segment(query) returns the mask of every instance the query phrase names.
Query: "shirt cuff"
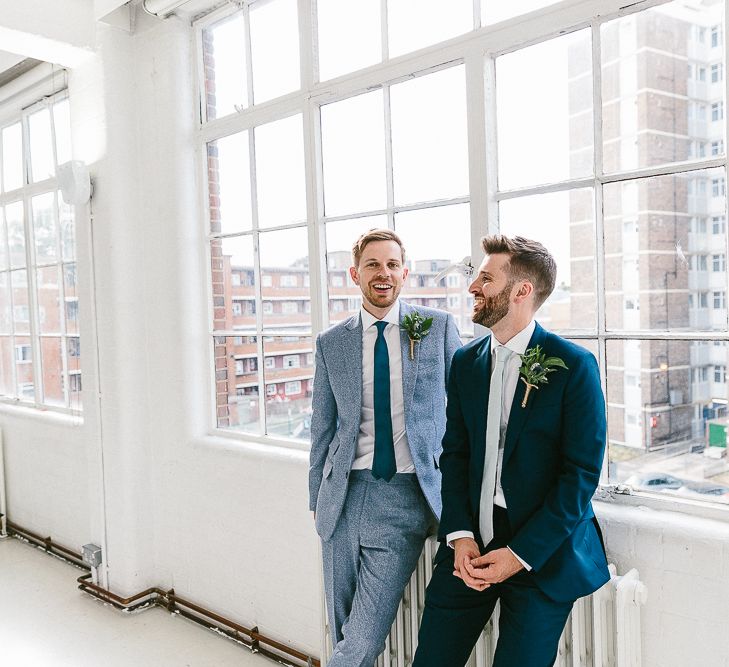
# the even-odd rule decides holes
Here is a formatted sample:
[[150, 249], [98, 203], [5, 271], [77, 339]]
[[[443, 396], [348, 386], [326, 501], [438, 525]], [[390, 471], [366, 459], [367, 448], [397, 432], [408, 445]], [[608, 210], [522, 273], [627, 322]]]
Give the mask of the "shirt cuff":
[[527, 563], [517, 554], [511, 548], [507, 546], [507, 547], [511, 552], [524, 567], [527, 571], [531, 571], [532, 567]]
[[446, 540], [447, 544], [450, 548], [454, 548], [453, 543], [456, 539], [465, 538], [469, 538], [474, 539], [474, 533], [470, 531], [464, 531], [458, 531], [450, 533], [446, 536]]

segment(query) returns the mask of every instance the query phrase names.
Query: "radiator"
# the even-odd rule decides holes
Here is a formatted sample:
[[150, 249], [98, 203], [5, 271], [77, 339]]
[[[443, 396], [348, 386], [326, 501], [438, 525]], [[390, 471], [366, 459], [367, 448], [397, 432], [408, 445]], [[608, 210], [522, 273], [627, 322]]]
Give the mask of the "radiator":
[[[590, 596], [579, 599], [574, 606], [561, 637], [555, 667], [641, 667], [641, 642], [640, 609], [647, 599], [647, 589], [639, 579], [638, 570], [632, 569], [623, 576], [617, 575], [615, 565], [609, 564], [611, 580]], [[425, 589], [432, 573], [432, 560], [438, 545], [434, 539], [428, 539], [417, 567], [405, 591], [384, 650], [376, 662], [376, 667], [410, 667], [417, 645], [417, 633], [424, 604]], [[498, 634], [498, 606], [480, 637], [466, 667], [491, 667]], [[326, 619], [322, 644], [325, 665], [332, 650]]]

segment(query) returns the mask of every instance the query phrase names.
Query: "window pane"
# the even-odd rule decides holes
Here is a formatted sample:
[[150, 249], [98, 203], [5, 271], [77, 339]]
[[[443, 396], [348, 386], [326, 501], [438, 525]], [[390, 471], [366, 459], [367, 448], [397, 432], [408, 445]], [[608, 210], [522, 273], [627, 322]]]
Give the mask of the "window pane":
[[302, 116], [297, 115], [255, 128], [256, 168], [259, 226], [268, 227], [306, 220], [306, 204]]
[[6, 271], [0, 274], [0, 334], [7, 334], [12, 333], [11, 322], [11, 307], [10, 294], [9, 275]]
[[17, 270], [11, 272], [11, 287], [13, 303], [13, 314], [15, 329], [16, 333], [30, 333], [30, 314], [28, 297], [27, 274], [26, 270]]
[[556, 0], [519, 0], [519, 2], [513, 2], [513, 0], [481, 0], [482, 16], [482, 24], [486, 25], [498, 22], [555, 4]]
[[566, 338], [573, 343], [582, 347], [589, 351], [595, 358], [596, 360], [599, 358], [598, 345], [598, 341], [593, 339], [588, 339]]
[[2, 134], [3, 149], [2, 156], [3, 191], [7, 192], [13, 190], [22, 186], [24, 181], [23, 170], [22, 131], [20, 122], [2, 129]]
[[75, 245], [75, 221], [73, 207], [63, 202], [60, 192], [57, 195], [59, 211], [59, 217], [61, 236], [61, 246], [64, 260], [74, 260], [76, 252]]
[[61, 337], [41, 337], [40, 341], [42, 358], [43, 382], [43, 400], [45, 404], [55, 406], [65, 406], [65, 400], [63, 382], [63, 369]]
[[311, 397], [313, 386], [313, 364], [312, 339], [308, 336], [272, 336], [264, 338], [264, 371], [266, 390], [266, 418], [268, 435], [288, 437], [308, 441], [310, 437], [311, 409]]
[[343, 320], [359, 311], [362, 301], [360, 288], [351, 280], [349, 269], [352, 264], [352, 248], [356, 240], [364, 233], [374, 228], [387, 228], [387, 217], [382, 215], [328, 223], [326, 227], [326, 236], [329, 307], [329, 323], [335, 323]]
[[457, 66], [395, 85], [391, 90], [393, 171], [395, 200], [398, 205], [468, 195], [468, 172], [465, 83], [463, 66]]
[[254, 101], [257, 105], [262, 102], [296, 90], [300, 89], [299, 38], [297, 0], [272, 0], [253, 4], [250, 10], [252, 63], [253, 69]]
[[[400, 213], [395, 216], [395, 229], [406, 248], [406, 263], [410, 270], [401, 296], [414, 307], [420, 305], [445, 310], [453, 314], [461, 334], [469, 337], [473, 335], [472, 313], [473, 309], [473, 299], [466, 290], [471, 281], [461, 271], [455, 270], [436, 282], [438, 274], [453, 264], [462, 262], [464, 256], [470, 255], [470, 223], [469, 204], [460, 204]], [[448, 234], [443, 234], [444, 229], [448, 230]]]
[[5, 213], [8, 237], [8, 243], [10, 259], [10, 264], [12, 268], [23, 267], [26, 265], [25, 233], [24, 227], [23, 202], [15, 202], [5, 207]]
[[[727, 384], [723, 378], [716, 382], [714, 368], [726, 369], [728, 359], [727, 342], [681, 340], [677, 341], [656, 340], [646, 341], [607, 341], [608, 432], [609, 436], [610, 482], [629, 484], [639, 490], [674, 494], [713, 501], [719, 499], [711, 485], [718, 486], [711, 476], [718, 471], [712, 458], [700, 455], [709, 445], [726, 449]], [[729, 487], [724, 480], [719, 486]]]
[[591, 42], [589, 30], [583, 30], [499, 57], [496, 61], [499, 189], [510, 189], [590, 175], [593, 169], [593, 147]]
[[[726, 246], [726, 232], [714, 234], [706, 222], [706, 215], [725, 215], [726, 201], [723, 168], [685, 174], [671, 175], [607, 185], [604, 189], [606, 302], [606, 327], [615, 330], [727, 330], [727, 312], [725, 304], [712, 308], [713, 290], [726, 290], [727, 276], [725, 263], [721, 262]], [[719, 261], [714, 266], [713, 255], [718, 255]], [[717, 189], [717, 196], [711, 195], [714, 185]]]
[[0, 336], [0, 395], [7, 396], [14, 396], [15, 392], [15, 388], [13, 382], [13, 372], [14, 356], [13, 339], [9, 336]]
[[9, 268], [7, 247], [6, 242], [7, 238], [5, 220], [5, 209], [0, 206], [0, 270]]
[[29, 116], [30, 153], [32, 172], [32, 181], [37, 182], [52, 177], [55, 173], [52, 136], [49, 109], [45, 108]]
[[71, 141], [70, 111], [68, 98], [53, 105], [53, 115], [56, 144], [57, 164], [62, 164], [72, 159]]
[[248, 106], [247, 80], [244, 13], [240, 12], [213, 24], [202, 32], [202, 48], [207, 119], [212, 120]]
[[60, 302], [59, 270], [57, 266], [53, 266], [37, 270], [37, 285], [39, 320], [40, 333], [61, 333]]
[[380, 62], [382, 56], [380, 3], [357, 0], [317, 0], [319, 71], [319, 80], [326, 80]]
[[287, 329], [298, 332], [311, 330], [310, 299], [310, 290], [308, 286], [309, 265], [308, 254], [308, 237], [306, 227], [260, 234], [260, 253], [263, 306], [263, 326], [267, 329]]
[[390, 58], [434, 44], [473, 30], [473, 0], [450, 0], [446, 4], [440, 0], [419, 0], [416, 4], [410, 0], [387, 0], [388, 14], [389, 52]]
[[707, 142], [725, 140], [725, 126], [723, 105], [724, 83], [709, 83], [705, 72], [711, 63], [724, 65], [723, 49], [711, 49], [705, 27], [711, 23], [723, 26], [724, 8], [722, 3], [710, 4], [682, 0], [650, 9], [606, 23], [601, 27], [603, 68], [602, 78], [604, 158], [604, 168], [606, 172], [665, 164], [707, 156]]
[[57, 246], [58, 242], [56, 221], [54, 215], [55, 202], [53, 191], [34, 197], [31, 201], [34, 240], [35, 244], [35, 264], [40, 265], [55, 261], [57, 257]]
[[381, 89], [321, 107], [322, 144], [325, 212], [327, 216], [333, 216], [384, 209], [387, 205], [383, 96]]
[[245, 236], [211, 241], [211, 248], [213, 307], [214, 327], [216, 331], [247, 327], [255, 328], [255, 322], [253, 241], [251, 236]]
[[15, 337], [14, 342], [14, 348], [16, 375], [16, 395], [22, 400], [35, 400], [33, 356], [30, 337]]
[[242, 132], [211, 142], [207, 145], [208, 171], [209, 209], [211, 232], [215, 233], [219, 232], [228, 233], [250, 229], [252, 225], [249, 156], [249, 141], [247, 132]]
[[499, 204], [499, 216], [500, 232], [510, 236], [519, 235], [542, 242], [555, 259], [557, 266], [555, 290], [535, 315], [540, 322], [552, 330], [585, 329], [596, 330], [595, 226], [593, 189], [589, 188], [506, 200]]
[[216, 423], [218, 428], [231, 429], [246, 433], [261, 435], [261, 427], [259, 415], [259, 399], [257, 353], [257, 336], [248, 334], [234, 337], [217, 336], [213, 339], [214, 345], [216, 376]]
[[79, 327], [78, 321], [79, 317], [78, 312], [77, 275], [77, 267], [75, 263], [64, 264], [62, 268], [63, 272], [65, 303], [65, 325], [67, 333], [78, 333]]

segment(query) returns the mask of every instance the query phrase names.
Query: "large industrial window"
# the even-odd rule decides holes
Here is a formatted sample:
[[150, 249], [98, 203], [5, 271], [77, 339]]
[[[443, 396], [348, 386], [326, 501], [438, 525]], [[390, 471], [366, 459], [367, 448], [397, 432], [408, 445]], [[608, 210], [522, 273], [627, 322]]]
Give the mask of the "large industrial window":
[[71, 159], [69, 103], [63, 92], [27, 108], [20, 114], [0, 125], [0, 397], [37, 407], [76, 411], [81, 410], [81, 351], [79, 337], [75, 245], [75, 226], [72, 208], [64, 204], [58, 189], [57, 166]]
[[[415, 303], [450, 310], [465, 337], [474, 336], [466, 276], [457, 270], [441, 277], [442, 270], [468, 256], [480, 262], [479, 236], [497, 231], [540, 239], [553, 251], [559, 266], [557, 289], [536, 315], [540, 322], [590, 350], [598, 359], [607, 400], [609, 453], [603, 481], [672, 496], [729, 501], [726, 376], [729, 330], [726, 305], [726, 224], [725, 3], [700, 0], [582, 3], [473, 1], [441, 3], [261, 0], [208, 15], [198, 26], [201, 81], [201, 152], [207, 180], [206, 206], [211, 269], [212, 357], [215, 365], [216, 427], [266, 438], [309, 439], [313, 335], [358, 311], [361, 295], [348, 276], [350, 244], [364, 230], [378, 225], [393, 228], [404, 238], [411, 273], [402, 295]], [[661, 489], [656, 479], [678, 480]]]

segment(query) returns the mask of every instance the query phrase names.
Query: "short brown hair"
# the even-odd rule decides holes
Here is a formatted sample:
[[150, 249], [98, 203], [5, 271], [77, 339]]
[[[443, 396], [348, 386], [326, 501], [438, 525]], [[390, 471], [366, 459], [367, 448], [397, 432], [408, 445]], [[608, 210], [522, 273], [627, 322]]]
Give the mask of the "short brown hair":
[[405, 261], [405, 249], [401, 240], [397, 234], [393, 231], [388, 229], [377, 229], [375, 228], [368, 231], [360, 236], [354, 244], [352, 250], [353, 267], [358, 268], [361, 257], [366, 246], [370, 243], [378, 241], [393, 241], [398, 244], [401, 250], [403, 264]]
[[504, 235], [489, 235], [481, 239], [483, 249], [486, 254], [505, 254], [509, 256], [509, 261], [505, 269], [511, 281], [528, 280], [534, 285], [536, 309], [540, 307], [554, 290], [556, 277], [556, 262], [547, 249], [539, 242], [518, 236], [511, 238]]

